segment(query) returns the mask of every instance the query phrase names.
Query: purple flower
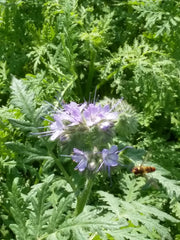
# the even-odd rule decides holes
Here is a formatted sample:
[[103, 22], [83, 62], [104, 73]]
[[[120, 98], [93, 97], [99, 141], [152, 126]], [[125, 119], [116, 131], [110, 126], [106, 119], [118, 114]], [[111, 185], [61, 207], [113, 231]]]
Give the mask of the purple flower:
[[65, 104], [63, 105], [63, 109], [60, 109], [58, 113], [59, 118], [68, 126], [74, 126], [79, 124], [83, 121], [81, 111], [85, 108], [86, 104], [87, 103], [81, 104], [78, 105], [78, 104], [74, 102], [70, 102], [69, 104]]
[[50, 129], [51, 131], [47, 133], [51, 133], [51, 137], [50, 138], [52, 141], [58, 138], [62, 141], [68, 137], [64, 137], [69, 134], [67, 133], [70, 127], [77, 125], [79, 125], [82, 121], [82, 116], [81, 112], [86, 105], [86, 103], [85, 103], [81, 105], [76, 104], [78, 103], [72, 102], [68, 104], [64, 104], [64, 108], [57, 111], [57, 113], [55, 113], [53, 117], [55, 121], [54, 122], [50, 124]]
[[[71, 102], [68, 104], [62, 104], [62, 107], [56, 111], [53, 117], [55, 122], [51, 122], [49, 127], [51, 131], [47, 131], [47, 135], [51, 135], [51, 141], [58, 139], [62, 141], [67, 139], [71, 139], [74, 133], [83, 131], [88, 133], [93, 127], [97, 127], [101, 130], [105, 131], [111, 128], [114, 124], [114, 123], [118, 121], [118, 116], [120, 113], [119, 111], [115, 111], [116, 107], [120, 104], [121, 100], [118, 100], [111, 108], [109, 104], [105, 104], [104, 106], [94, 103], [87, 104], [89, 103], [78, 104], [75, 102]], [[45, 135], [45, 131], [43, 134]]]
[[80, 172], [84, 171], [87, 166], [88, 161], [88, 157], [87, 157], [86, 153], [76, 148], [73, 148], [73, 155], [71, 156], [73, 161], [74, 161], [79, 164], [75, 167], [75, 171], [76, 170], [78, 169]]
[[101, 129], [105, 129], [109, 128], [112, 124], [112, 122], [116, 121], [118, 116], [118, 113], [116, 112], [112, 112], [111, 114], [111, 110], [108, 104], [103, 107], [101, 105], [89, 104], [89, 105], [85, 110], [83, 113], [86, 124], [89, 127], [96, 125], [99, 125]]
[[109, 167], [113, 166], [117, 166], [118, 164], [118, 152], [119, 154], [118, 147], [114, 145], [109, 149], [111, 150], [105, 149], [103, 149], [102, 152], [102, 157], [104, 165]]
[[118, 156], [119, 152], [120, 152], [127, 148], [133, 148], [129, 146], [127, 146], [120, 150], [118, 150], [118, 147], [114, 145], [109, 149], [103, 149], [102, 152], [102, 158], [103, 160], [101, 164], [98, 169], [98, 171], [100, 170], [103, 165], [108, 168], [108, 173], [110, 176], [110, 167], [113, 167], [118, 165]]
[[108, 173], [110, 176], [110, 167], [113, 167], [118, 165], [118, 152], [119, 154], [118, 147], [114, 145], [108, 150], [109, 149], [103, 149], [102, 152], [102, 157], [103, 161], [100, 166], [98, 170], [103, 166], [101, 165], [103, 165], [108, 168]]
[[[110, 149], [103, 149], [102, 152], [95, 151], [91, 152], [84, 152], [76, 148], [73, 148], [73, 155], [71, 155], [72, 160], [79, 164], [75, 167], [75, 170], [79, 170], [81, 172], [85, 170], [87, 168], [88, 170], [97, 172], [101, 169], [103, 165], [108, 168], [108, 173], [110, 176], [110, 167], [113, 167], [118, 165], [118, 156], [119, 152], [120, 152], [127, 148], [133, 148], [129, 146], [124, 147], [124, 148], [120, 150], [119, 151], [117, 146], [113, 145]], [[96, 167], [99, 162], [100, 158], [102, 161], [98, 169]]]
[[61, 118], [63, 119], [61, 120], [65, 120], [69, 121], [68, 126], [72, 126], [77, 125], [81, 123], [82, 123], [83, 119], [82, 120], [82, 115], [81, 113], [86, 106], [86, 103], [78, 105], [78, 104], [74, 102], [70, 102], [72, 103], [66, 104], [64, 106], [64, 110], [65, 110], [62, 114]]
[[65, 127], [58, 114], [55, 114], [54, 117], [55, 122], [54, 122], [50, 125], [51, 133], [52, 134], [50, 138], [52, 141], [58, 138], [62, 139], [61, 138], [62, 134], [63, 135], [65, 128]]

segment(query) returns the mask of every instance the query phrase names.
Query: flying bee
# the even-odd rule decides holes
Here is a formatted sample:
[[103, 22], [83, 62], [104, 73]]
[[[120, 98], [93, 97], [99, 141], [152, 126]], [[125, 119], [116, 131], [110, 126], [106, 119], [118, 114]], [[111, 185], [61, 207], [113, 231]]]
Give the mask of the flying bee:
[[157, 169], [155, 167], [149, 166], [144, 166], [140, 165], [142, 166], [136, 166], [132, 169], [132, 173], [134, 173], [136, 175], [141, 175], [142, 176], [146, 174], [146, 173], [150, 173], [155, 171]]

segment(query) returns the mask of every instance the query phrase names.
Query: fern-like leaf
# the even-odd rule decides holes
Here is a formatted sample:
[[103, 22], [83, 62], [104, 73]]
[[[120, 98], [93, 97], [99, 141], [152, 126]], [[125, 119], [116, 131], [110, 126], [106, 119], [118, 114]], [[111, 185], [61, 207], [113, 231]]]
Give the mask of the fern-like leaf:
[[9, 122], [14, 126], [21, 129], [21, 130], [25, 132], [30, 131], [32, 132], [35, 131], [33, 132], [37, 131], [37, 128], [34, 127], [31, 122], [22, 120], [13, 119], [9, 119]]
[[174, 213], [176, 217], [180, 219], [180, 202], [176, 199], [174, 198], [171, 200], [170, 207], [171, 208], [173, 213]]
[[46, 155], [46, 151], [43, 149], [40, 150], [40, 148], [34, 148], [30, 146], [32, 145], [25, 145], [19, 142], [6, 142], [6, 146], [15, 152], [20, 153], [18, 154], [22, 154], [32, 157], [30, 158], [37, 157], [42, 158], [42, 156], [43, 154], [43, 157], [47, 157]]
[[14, 218], [15, 222], [14, 224], [10, 224], [10, 227], [16, 236], [16, 239], [19, 240], [30, 240], [28, 237], [28, 229], [26, 223], [28, 217], [27, 214], [27, 210], [26, 212], [27, 205], [21, 195], [21, 193], [20, 189], [18, 185], [18, 178], [15, 178], [12, 186], [12, 190], [13, 191], [9, 192], [9, 197], [11, 205], [10, 210]]
[[156, 170], [153, 174], [152, 172], [152, 177], [158, 180], [161, 185], [162, 183], [162, 185], [165, 189], [170, 198], [172, 198], [174, 195], [175, 194], [178, 199], [180, 196], [180, 181], [174, 179], [170, 179], [163, 176], [164, 175], [170, 175], [170, 172], [169, 172], [156, 164], [156, 165], [154, 164], [155, 168], [156, 166]]
[[47, 211], [51, 205], [51, 203], [47, 201], [49, 196], [48, 187], [49, 185], [53, 179], [53, 175], [51, 175], [47, 178], [46, 178], [44, 183], [40, 184], [39, 183], [39, 188], [35, 195], [31, 195], [31, 201], [32, 205], [29, 207], [31, 207], [31, 211], [29, 217], [29, 223], [30, 229], [29, 227], [29, 232], [33, 239], [38, 239], [39, 236], [43, 235], [44, 231], [43, 230], [47, 225], [47, 220], [48, 222], [49, 215]]
[[53, 229], [58, 229], [59, 225], [62, 224], [66, 217], [66, 213], [70, 207], [72, 203], [73, 198], [72, 194], [69, 194], [66, 198], [60, 195], [58, 205], [54, 207], [52, 212], [51, 215], [50, 219], [48, 223], [47, 230], [48, 233], [51, 233], [55, 230]]
[[[165, 239], [169, 240], [172, 239], [168, 229], [162, 225], [161, 226], [160, 221], [170, 221], [174, 223], [178, 223], [178, 220], [166, 213], [154, 207], [147, 205], [142, 204], [137, 201], [127, 202], [115, 197], [111, 194], [105, 192], [99, 191], [98, 192], [105, 203], [106, 202], [107, 206], [106, 208], [110, 211], [114, 213], [118, 218], [119, 219], [128, 219], [129, 221], [132, 225], [134, 227], [144, 226], [146, 229], [148, 234], [147, 235], [151, 236], [151, 232], [154, 232]], [[119, 235], [121, 233], [120, 229], [119, 231]], [[119, 211], [118, 213], [116, 212]]]
[[131, 202], [137, 199], [137, 198], [140, 194], [140, 191], [139, 191], [141, 188], [145, 183], [145, 178], [133, 179], [129, 174], [125, 174], [123, 180], [121, 182], [122, 189], [125, 195], [123, 197], [125, 201], [130, 202]]
[[15, 106], [21, 109], [21, 110], [25, 115], [28, 120], [30, 120], [33, 118], [35, 109], [34, 96], [33, 92], [27, 89], [26, 85], [21, 81], [23, 80], [18, 80], [17, 78], [13, 77], [11, 86], [12, 94], [11, 99], [11, 103]]
[[[59, 228], [55, 233], [51, 234], [47, 237], [48, 240], [53, 239], [52, 236], [56, 239], [58, 240], [63, 239], [63, 235], [64, 236], [68, 237], [66, 239], [70, 238], [75, 240], [82, 239], [88, 239], [87, 237], [92, 233], [96, 232], [103, 239], [107, 239], [107, 236], [106, 231], [112, 232], [120, 227], [124, 227], [126, 225], [126, 221], [116, 222], [118, 221], [113, 220], [113, 215], [109, 214], [105, 216], [99, 216], [100, 212], [99, 212], [95, 210], [90, 210], [92, 211], [86, 209], [85, 211], [76, 217], [73, 217], [66, 220]], [[87, 238], [82, 238], [80, 237], [84, 236]]]

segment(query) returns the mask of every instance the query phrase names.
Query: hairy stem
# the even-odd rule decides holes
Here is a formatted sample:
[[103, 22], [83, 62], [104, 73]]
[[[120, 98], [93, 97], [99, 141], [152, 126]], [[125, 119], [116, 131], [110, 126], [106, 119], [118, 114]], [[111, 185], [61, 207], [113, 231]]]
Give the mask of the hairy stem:
[[75, 211], [75, 216], [79, 215], [83, 210], [86, 204], [88, 199], [93, 185], [93, 181], [92, 178], [90, 178], [86, 180], [86, 182], [85, 186], [83, 190], [79, 195], [77, 198], [77, 203]]

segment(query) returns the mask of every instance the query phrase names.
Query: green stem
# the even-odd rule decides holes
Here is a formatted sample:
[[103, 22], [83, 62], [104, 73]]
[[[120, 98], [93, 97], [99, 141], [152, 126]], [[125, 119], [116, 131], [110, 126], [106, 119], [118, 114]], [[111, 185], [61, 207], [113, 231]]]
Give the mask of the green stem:
[[76, 190], [75, 184], [74, 184], [69, 175], [63, 166], [60, 161], [60, 159], [58, 159], [52, 152], [51, 154], [52, 158], [54, 159], [56, 164], [63, 174], [66, 180], [70, 185], [73, 191], [75, 192]]
[[92, 178], [90, 178], [86, 180], [86, 183], [84, 189], [79, 195], [77, 199], [77, 203], [75, 211], [75, 216], [79, 215], [83, 210], [86, 204], [88, 199], [93, 185], [93, 181]]
[[90, 52], [90, 62], [88, 76], [86, 90], [86, 97], [88, 97], [91, 89], [92, 83], [93, 78], [95, 69], [94, 66], [94, 65], [96, 54], [95, 50], [91, 49]]

